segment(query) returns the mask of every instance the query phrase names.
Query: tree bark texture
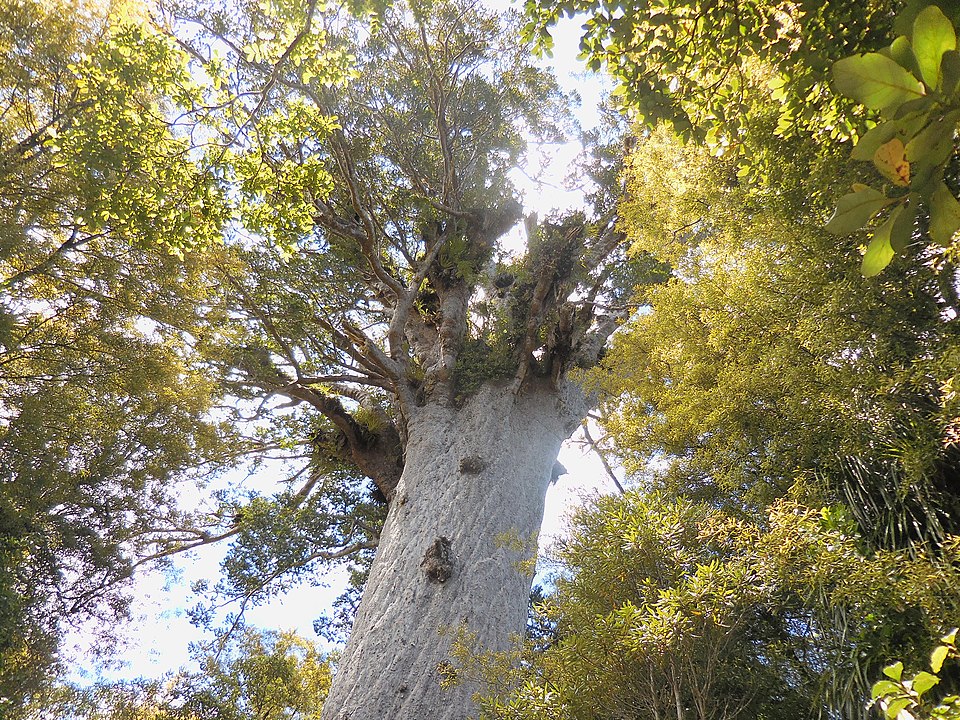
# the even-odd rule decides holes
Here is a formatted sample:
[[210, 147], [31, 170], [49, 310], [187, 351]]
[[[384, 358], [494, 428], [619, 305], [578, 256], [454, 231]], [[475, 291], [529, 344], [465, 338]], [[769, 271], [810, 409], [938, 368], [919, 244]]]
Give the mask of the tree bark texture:
[[582, 396], [572, 384], [563, 390], [533, 387], [517, 394], [514, 384], [485, 386], [460, 408], [429, 403], [410, 419], [404, 469], [386, 521], [350, 639], [324, 707], [323, 720], [462, 720], [472, 713], [471, 693], [476, 689], [469, 682], [442, 689], [440, 668], [451, 662], [450, 647], [460, 628], [470, 634], [479, 650], [507, 651], [513, 638], [524, 631], [538, 532], [543, 519], [544, 499], [559, 448], [581, 419], [584, 411]]

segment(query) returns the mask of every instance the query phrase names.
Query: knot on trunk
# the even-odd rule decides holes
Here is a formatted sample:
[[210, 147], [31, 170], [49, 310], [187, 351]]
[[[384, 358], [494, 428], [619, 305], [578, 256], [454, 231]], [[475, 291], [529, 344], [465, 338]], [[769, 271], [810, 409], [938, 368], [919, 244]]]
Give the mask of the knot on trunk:
[[464, 474], [478, 474], [486, 468], [486, 462], [480, 456], [474, 455], [473, 455], [462, 458], [459, 465], [460, 472]]
[[442, 583], [452, 576], [452, 541], [446, 537], [438, 537], [427, 550], [421, 565], [428, 579], [433, 582]]

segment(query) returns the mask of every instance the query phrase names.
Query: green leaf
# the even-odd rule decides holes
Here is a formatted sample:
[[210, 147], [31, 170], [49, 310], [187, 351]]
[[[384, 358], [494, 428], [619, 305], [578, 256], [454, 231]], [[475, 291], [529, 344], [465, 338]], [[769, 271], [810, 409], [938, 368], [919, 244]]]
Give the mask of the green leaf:
[[941, 72], [942, 76], [941, 81], [942, 84], [941, 91], [948, 98], [953, 96], [960, 85], [960, 52], [952, 50], [944, 53], [941, 63]]
[[941, 645], [936, 647], [931, 654], [930, 665], [933, 672], [938, 673], [941, 669], [944, 662], [949, 652], [949, 647]]
[[891, 244], [891, 233], [897, 218], [902, 210], [902, 206], [894, 209], [889, 218], [876, 230], [863, 258], [861, 272], [864, 277], [874, 277], [889, 265], [895, 254], [894, 250]]
[[865, 187], [853, 193], [845, 195], [838, 201], [837, 208], [825, 227], [828, 232], [839, 235], [851, 233], [861, 228], [883, 208], [894, 201], [872, 187]]
[[940, 679], [935, 675], [925, 672], [920, 672], [913, 678], [911, 687], [913, 691], [917, 693], [918, 696], [923, 694], [940, 682]]
[[902, 690], [900, 685], [889, 680], [881, 680], [873, 684], [871, 696], [873, 700], [881, 696], [899, 694]]
[[883, 674], [895, 681], [900, 681], [902, 676], [903, 668], [903, 663], [898, 661], [899, 662], [894, 663], [883, 668]]
[[945, 246], [950, 244], [953, 236], [960, 227], [960, 204], [943, 182], [941, 182], [931, 198], [929, 233], [932, 239], [939, 244]]
[[891, 59], [878, 53], [868, 53], [842, 59], [833, 64], [834, 83], [837, 92], [860, 102], [870, 108], [885, 111], [893, 111], [905, 102], [924, 97], [924, 87], [914, 76]]
[[923, 80], [930, 88], [940, 89], [942, 75], [940, 70], [942, 57], [945, 52], [956, 49], [957, 40], [953, 26], [938, 7], [932, 5], [923, 9], [914, 21], [912, 43], [914, 53]]
[[898, 124], [892, 121], [888, 121], [882, 123], [871, 129], [861, 137], [851, 153], [851, 158], [855, 160], [864, 161], [871, 161], [877, 149], [896, 135], [899, 129]]
[[901, 712], [907, 708], [913, 701], [909, 698], [899, 698], [888, 703], [885, 709], [885, 714], [888, 719], [893, 720], [899, 716]]
[[898, 212], [891, 230], [890, 241], [892, 249], [896, 252], [900, 252], [907, 247], [911, 240], [913, 235], [914, 223], [918, 210], [917, 202], [919, 195], [912, 192], [902, 207], [903, 212]]
[[935, 106], [937, 102], [935, 97], [925, 95], [921, 97], [909, 100], [896, 108], [894, 115], [897, 120], [905, 119], [909, 114], [921, 114], [930, 110]]
[[884, 54], [888, 56], [900, 65], [900, 66], [916, 75], [917, 63], [913, 50], [907, 37], [902, 35], [897, 37]]
[[938, 165], [946, 160], [953, 150], [953, 138], [956, 128], [957, 119], [960, 118], [960, 112], [954, 111], [935, 118], [911, 140], [906, 144], [906, 159], [910, 162], [922, 161], [934, 165]]

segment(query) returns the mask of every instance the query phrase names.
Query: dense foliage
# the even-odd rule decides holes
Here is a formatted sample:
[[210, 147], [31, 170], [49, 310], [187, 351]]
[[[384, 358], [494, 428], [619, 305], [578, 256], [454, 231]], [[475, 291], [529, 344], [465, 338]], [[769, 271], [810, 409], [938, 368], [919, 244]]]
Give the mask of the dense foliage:
[[536, 609], [553, 624], [553, 644], [500, 681], [502, 687], [516, 686], [508, 696], [487, 699], [482, 717], [499, 718], [791, 718], [826, 716], [863, 717], [870, 685], [891, 656], [922, 665], [944, 618], [955, 617], [959, 609], [956, 540], [939, 556], [891, 551], [871, 552], [841, 505], [817, 512], [791, 501], [777, 502], [760, 521], [739, 520], [701, 503], [632, 491], [624, 496], [595, 499], [573, 517], [569, 537], [558, 546], [556, 559], [564, 565], [553, 595]]
[[158, 681], [141, 680], [116, 683], [98, 683], [87, 687], [61, 686], [38, 696], [24, 716], [29, 720], [219, 720], [318, 720], [321, 708], [330, 686], [331, 672], [330, 661], [310, 641], [289, 632], [265, 633], [246, 630], [226, 646], [199, 658], [200, 671], [181, 672]]
[[[409, 416], [432, 399], [460, 406], [485, 383], [557, 384], [571, 371], [598, 395], [606, 441], [640, 489], [590, 503], [573, 520], [553, 592], [539, 602], [536, 647], [516, 658], [458, 659], [496, 686], [482, 706], [490, 718], [862, 717], [873, 695], [887, 712], [939, 717], [953, 711], [955, 637], [928, 651], [960, 618], [957, 535], [960, 530], [960, 347], [956, 277], [958, 64], [955, 8], [881, 2], [527, 2], [528, 34], [549, 45], [548, 26], [564, 13], [589, 12], [582, 50], [619, 80], [618, 101], [641, 124], [625, 146], [623, 175], [597, 189], [600, 217], [527, 218], [528, 250], [522, 257], [500, 252], [496, 242], [522, 215], [508, 172], [522, 159], [526, 134], [559, 139], [566, 100], [515, 39], [513, 22], [450, 2], [397, 4], [363, 20], [317, 3], [174, 3], [153, 21], [137, 8], [16, 0], [0, 8], [0, 552], [0, 714], [22, 713], [31, 697], [35, 717], [178, 718], [316, 717], [330, 678], [329, 662], [299, 638], [247, 633], [194, 674], [157, 684], [47, 690], [64, 621], [85, 617], [115, 619], [126, 609], [125, 582], [138, 564], [229, 538], [222, 580], [194, 613], [200, 624], [216, 625], [221, 601], [236, 601], [227, 629], [242, 628], [242, 610], [346, 562], [360, 586], [402, 471]], [[197, 513], [177, 506], [179, 489], [247, 459], [284, 480], [279, 490], [222, 489]], [[342, 629], [356, 601], [356, 588], [333, 624]], [[870, 241], [861, 226], [885, 211]]]
[[46, 678], [63, 620], [92, 614], [107, 619], [123, 611], [126, 600], [116, 585], [130, 575], [133, 558], [180, 525], [174, 485], [187, 476], [204, 474], [219, 457], [224, 429], [204, 415], [212, 405], [213, 384], [197, 367], [189, 338], [210, 295], [203, 278], [206, 259], [199, 251], [180, 261], [168, 251], [201, 246], [219, 233], [216, 193], [187, 156], [189, 146], [173, 134], [163, 114], [192, 98], [184, 56], [173, 44], [124, 10], [28, 2], [4, 3], [0, 25], [0, 94], [2, 98], [0, 162], [0, 698], [15, 707]]

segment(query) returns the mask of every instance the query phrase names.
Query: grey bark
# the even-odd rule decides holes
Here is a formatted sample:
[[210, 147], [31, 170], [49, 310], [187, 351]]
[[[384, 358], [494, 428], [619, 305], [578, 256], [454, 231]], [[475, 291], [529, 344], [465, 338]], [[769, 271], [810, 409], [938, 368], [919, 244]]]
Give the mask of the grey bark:
[[488, 385], [459, 409], [430, 403], [410, 419], [404, 470], [391, 505], [350, 639], [323, 710], [322, 720], [463, 720], [473, 712], [471, 683], [441, 689], [439, 667], [451, 662], [450, 645], [460, 628], [470, 634], [480, 650], [508, 650], [513, 639], [524, 630], [538, 532], [543, 518], [544, 498], [558, 450], [583, 417], [585, 408], [578, 390], [570, 384], [563, 389], [532, 388], [518, 394], [512, 385]]

